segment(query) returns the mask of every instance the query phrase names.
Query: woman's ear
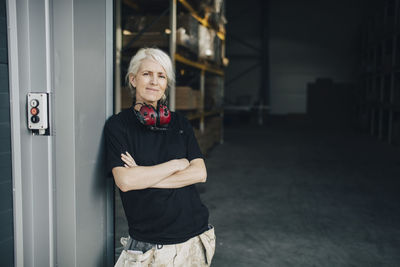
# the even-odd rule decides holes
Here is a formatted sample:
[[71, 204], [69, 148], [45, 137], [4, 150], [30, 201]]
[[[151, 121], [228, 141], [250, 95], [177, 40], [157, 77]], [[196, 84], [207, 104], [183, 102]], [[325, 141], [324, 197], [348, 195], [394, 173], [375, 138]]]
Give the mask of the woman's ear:
[[135, 78], [133, 74], [129, 74], [129, 81], [131, 85], [135, 88], [136, 86], [136, 82]]

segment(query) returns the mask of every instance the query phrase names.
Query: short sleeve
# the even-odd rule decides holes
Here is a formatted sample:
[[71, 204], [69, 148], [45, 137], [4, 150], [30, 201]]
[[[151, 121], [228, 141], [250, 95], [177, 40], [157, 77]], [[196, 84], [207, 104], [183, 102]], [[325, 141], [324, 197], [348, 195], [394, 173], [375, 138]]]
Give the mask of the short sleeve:
[[187, 154], [187, 159], [190, 161], [197, 158], [204, 158], [196, 138], [192, 127], [189, 121], [185, 118], [183, 118], [184, 122], [184, 129], [186, 133]]
[[128, 150], [126, 136], [123, 125], [122, 124], [115, 115], [109, 119], [106, 123], [104, 129], [105, 138], [106, 146], [106, 166], [107, 174], [111, 174], [112, 168], [125, 165], [121, 159], [121, 153], [125, 153]]

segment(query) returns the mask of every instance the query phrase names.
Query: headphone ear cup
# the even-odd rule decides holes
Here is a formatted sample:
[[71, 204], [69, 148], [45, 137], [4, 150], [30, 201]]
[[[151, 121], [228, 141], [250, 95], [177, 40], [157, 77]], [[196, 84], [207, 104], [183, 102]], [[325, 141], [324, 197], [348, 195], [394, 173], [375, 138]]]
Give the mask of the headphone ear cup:
[[171, 114], [168, 108], [164, 105], [160, 105], [159, 108], [160, 126], [167, 125], [170, 123], [171, 119]]
[[141, 104], [139, 111], [134, 109], [134, 112], [140, 123], [147, 127], [148, 129], [156, 131], [163, 131], [168, 130], [167, 126], [171, 120], [171, 114], [166, 105], [161, 105], [154, 107], [145, 103], [136, 103], [135, 105]]
[[156, 126], [157, 122], [158, 115], [156, 110], [151, 106], [147, 105], [143, 105], [140, 109], [139, 113], [142, 118], [141, 122], [145, 125], [148, 126]]

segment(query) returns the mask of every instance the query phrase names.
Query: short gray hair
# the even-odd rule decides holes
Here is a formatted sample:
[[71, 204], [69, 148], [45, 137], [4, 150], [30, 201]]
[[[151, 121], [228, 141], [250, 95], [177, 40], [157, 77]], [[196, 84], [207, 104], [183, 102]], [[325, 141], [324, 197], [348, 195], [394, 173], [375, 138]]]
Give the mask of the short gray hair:
[[167, 79], [167, 87], [164, 95], [161, 100], [162, 102], [166, 103], [166, 96], [170, 88], [174, 85], [175, 81], [175, 75], [174, 70], [171, 59], [166, 53], [161, 50], [157, 48], [141, 48], [131, 59], [127, 73], [125, 77], [125, 81], [129, 88], [135, 102], [136, 94], [136, 88], [132, 86], [129, 80], [129, 75], [131, 74], [134, 76], [136, 76], [139, 70], [141, 64], [144, 59], [149, 59], [153, 60], [161, 65], [164, 69], [166, 73]]

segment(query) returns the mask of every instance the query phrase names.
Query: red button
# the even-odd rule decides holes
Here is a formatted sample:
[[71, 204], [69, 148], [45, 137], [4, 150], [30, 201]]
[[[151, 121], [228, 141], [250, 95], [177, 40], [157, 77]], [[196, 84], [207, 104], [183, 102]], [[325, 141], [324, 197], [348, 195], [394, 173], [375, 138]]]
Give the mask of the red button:
[[40, 112], [39, 111], [37, 108], [31, 108], [30, 113], [31, 111], [31, 114], [35, 116], [36, 115]]

